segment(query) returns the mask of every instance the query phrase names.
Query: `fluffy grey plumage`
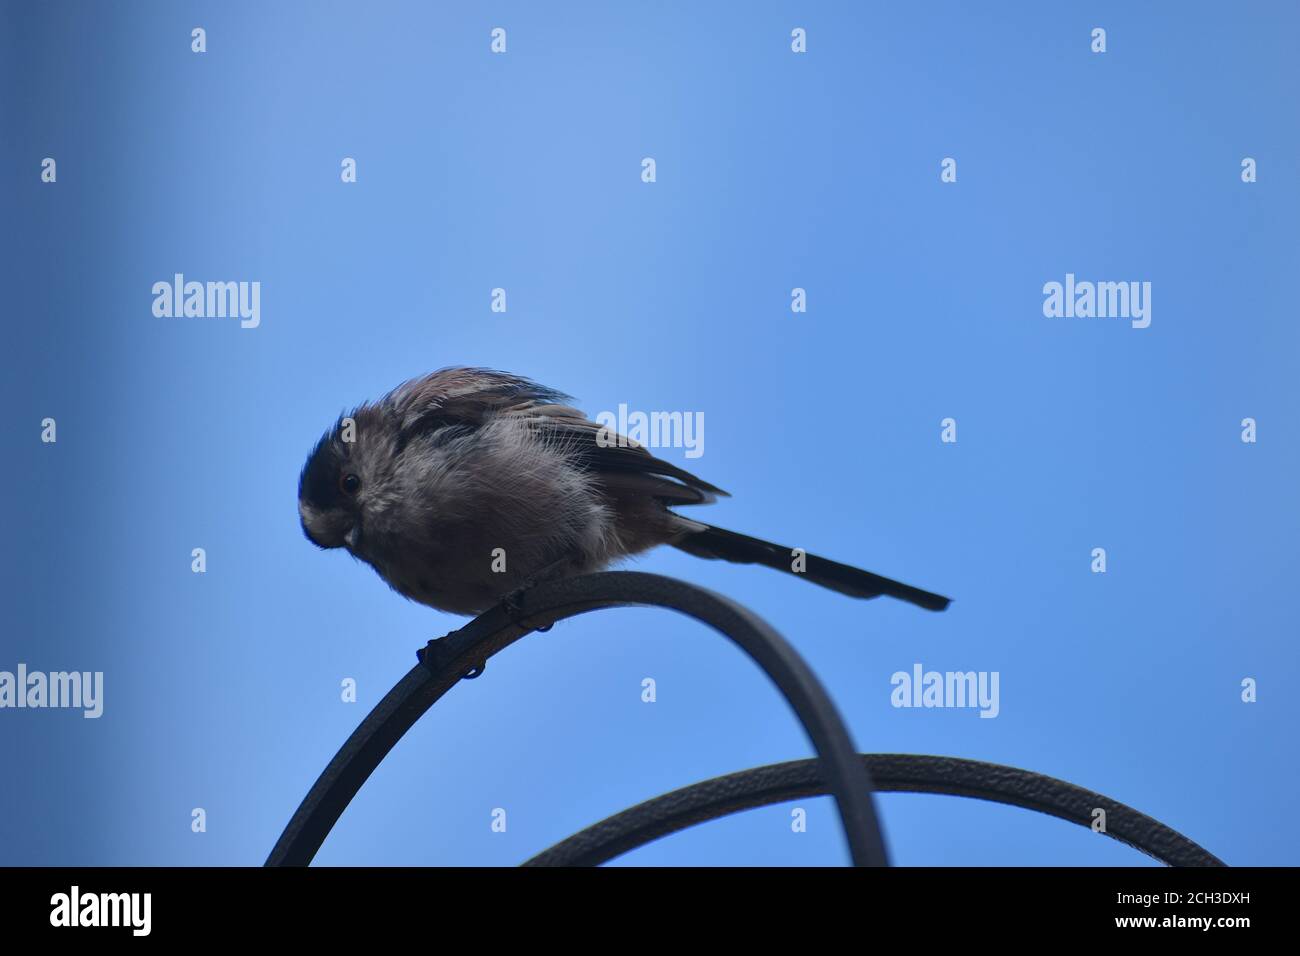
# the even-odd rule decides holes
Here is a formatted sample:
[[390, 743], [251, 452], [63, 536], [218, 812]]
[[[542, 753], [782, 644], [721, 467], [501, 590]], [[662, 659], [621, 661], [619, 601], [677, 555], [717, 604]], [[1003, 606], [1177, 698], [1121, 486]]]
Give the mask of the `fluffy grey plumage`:
[[[342, 547], [369, 564], [398, 592], [413, 600], [453, 613], [478, 614], [523, 584], [599, 570], [624, 557], [667, 543], [698, 556], [765, 565], [791, 573], [791, 549], [689, 520], [669, 510], [670, 506], [707, 503], [727, 493], [639, 447], [596, 441], [601, 428], [566, 403], [568, 397], [519, 377], [487, 369], [449, 368], [403, 384], [376, 403], [362, 405], [349, 416], [355, 424], [347, 435], [342, 417], [312, 450], [299, 480], [299, 513], [306, 536], [323, 549]], [[848, 566], [809, 555], [802, 577], [858, 598], [888, 594], [940, 611], [949, 600]], [[496, 548], [503, 550], [505, 571], [494, 570]]]

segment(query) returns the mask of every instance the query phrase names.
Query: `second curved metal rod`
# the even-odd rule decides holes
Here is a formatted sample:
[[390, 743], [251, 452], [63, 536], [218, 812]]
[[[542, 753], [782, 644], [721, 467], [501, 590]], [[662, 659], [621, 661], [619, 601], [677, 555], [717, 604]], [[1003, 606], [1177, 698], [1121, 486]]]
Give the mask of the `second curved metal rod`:
[[[919, 792], [962, 796], [1022, 807], [1090, 827], [1096, 808], [1106, 811], [1104, 834], [1171, 866], [1224, 866], [1223, 861], [1177, 831], [1113, 799], [1056, 778], [1008, 766], [960, 758], [904, 754], [862, 754], [860, 760], [869, 768], [878, 792]], [[707, 780], [657, 797], [610, 817], [570, 837], [525, 862], [524, 866], [595, 866], [669, 834], [737, 812], [805, 797], [828, 793], [816, 761], [802, 760], [754, 768]]]
[[853, 862], [857, 865], [889, 865], [872, 797], [870, 773], [858, 756], [844, 722], [815, 675], [789, 643], [760, 618], [732, 600], [684, 581], [642, 572], [603, 572], [537, 585], [492, 608], [458, 630], [429, 642], [416, 666], [376, 706], [344, 744], [305, 797], [267, 859], [266, 866], [308, 865], [339, 817], [365, 781], [406, 731], [460, 679], [480, 674], [487, 659], [532, 631], [546, 629], [561, 619], [607, 607], [640, 605], [670, 608], [702, 621], [732, 640], [760, 666], [788, 701], [812, 742], [828, 789], [836, 801]]

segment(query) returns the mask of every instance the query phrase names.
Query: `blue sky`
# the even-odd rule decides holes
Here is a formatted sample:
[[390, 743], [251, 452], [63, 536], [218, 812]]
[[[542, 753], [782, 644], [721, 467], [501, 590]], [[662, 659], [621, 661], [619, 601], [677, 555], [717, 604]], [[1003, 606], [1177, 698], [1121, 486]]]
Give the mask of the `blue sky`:
[[[78, 3], [5, 5], [1, 35], [6, 292], [5, 444], [22, 492], [8, 521], [0, 668], [103, 670], [106, 713], [0, 710], [0, 756], [16, 785], [0, 788], [0, 863], [259, 864], [320, 769], [427, 640], [464, 621], [399, 599], [368, 568], [305, 541], [295, 511], [298, 470], [317, 437], [341, 410], [441, 365], [492, 365], [572, 393], [589, 413], [618, 408], [704, 412], [705, 456], [662, 451], [735, 495], [695, 516], [851, 563], [954, 597], [944, 615], [889, 601], [858, 602], [767, 571], [656, 551], [632, 566], [696, 581], [747, 604], [796, 644], [831, 692], [862, 751], [946, 754], [1013, 764], [1089, 786], [1172, 825], [1233, 864], [1296, 864], [1296, 628], [1289, 604], [1300, 567], [1295, 297], [1300, 199], [1296, 7], [1284, 4], [534, 4]], [[323, 864], [514, 864], [610, 813], [701, 778], [811, 754], [791, 713], [739, 650], [684, 618], [640, 608], [583, 616], [509, 649], [425, 716], [364, 787], [316, 858]], [[879, 797], [891, 852], [898, 864], [1149, 864], [1141, 855], [1062, 821], [955, 797]], [[624, 857], [621, 864], [842, 864], [847, 858], [831, 803], [808, 800], [809, 832], [791, 833], [789, 804], [697, 827]], [[891, 708], [889, 675], [917, 664], [1000, 673], [1001, 714]], [[191, 279], [260, 281], [261, 323], [154, 317], [150, 287], [180, 271]], [[1042, 286], [1065, 278], [1152, 283], [1152, 323], [1044, 317]], [[790, 52], [792, 28], [807, 29], [808, 53]], [[507, 53], [488, 51], [495, 26], [507, 29]], [[357, 159], [358, 182], [340, 182], [342, 158]], [[944, 157], [957, 159], [957, 183], [939, 182]], [[807, 289], [807, 313], [790, 312], [793, 287]], [[507, 313], [489, 311], [494, 287], [507, 289]], [[39, 441], [43, 418], [56, 418], [58, 442]], [[207, 53], [190, 52], [193, 27], [207, 30]], [[1107, 549], [1106, 574], [1089, 570], [1094, 547]], [[1241, 182], [1242, 158], [1257, 160], [1258, 182]], [[1259, 681], [1257, 703], [1239, 699], [1245, 677]], [[57, 182], [41, 182], [42, 158], [57, 159]], [[194, 547], [207, 550], [207, 573], [190, 572]], [[507, 833], [489, 829], [495, 807], [508, 810]], [[207, 833], [190, 832], [194, 807], [207, 811]], [[1107, 52], [1089, 51], [1096, 26], [1107, 29]], [[1240, 441], [1244, 417], [1258, 421], [1257, 442]], [[656, 679], [658, 702], [640, 701], [644, 677]], [[346, 677], [358, 681], [357, 703], [339, 700]], [[939, 441], [946, 417], [957, 420], [957, 443]], [[657, 182], [640, 181], [645, 156], [657, 160]]]

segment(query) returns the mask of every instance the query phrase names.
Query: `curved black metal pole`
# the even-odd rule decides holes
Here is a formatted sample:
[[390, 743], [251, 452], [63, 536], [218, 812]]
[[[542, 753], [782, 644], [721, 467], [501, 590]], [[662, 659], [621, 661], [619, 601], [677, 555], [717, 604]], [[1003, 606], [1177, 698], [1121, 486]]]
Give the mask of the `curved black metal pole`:
[[411, 726], [462, 677], [477, 677], [491, 656], [534, 630], [545, 630], [558, 620], [601, 608], [636, 605], [669, 608], [700, 620], [731, 639], [762, 668], [791, 705], [813, 744], [828, 790], [835, 798], [855, 865], [888, 865], [884, 841], [875, 811], [868, 768], [859, 758], [844, 723], [818, 680], [795, 650], [764, 621], [739, 604], [710, 591], [672, 578], [638, 572], [604, 572], [537, 585], [490, 609], [461, 628], [429, 643], [419, 656], [421, 661], [383, 698], [341, 748], [304, 799], [267, 859], [266, 866], [308, 865], [345, 808], [384, 757]]
[[[1106, 835], [1172, 866], [1226, 866], [1221, 860], [1175, 830], [1117, 801], [1058, 779], [1012, 767], [959, 758], [900, 754], [864, 754], [859, 758], [871, 774], [877, 792], [922, 792], [964, 796], [1023, 807], [1091, 828], [1094, 808], [1105, 809]], [[742, 810], [828, 793], [816, 760], [802, 760], [764, 766], [707, 780], [661, 796], [621, 812], [574, 835], [527, 861], [524, 866], [595, 866], [671, 833]]]

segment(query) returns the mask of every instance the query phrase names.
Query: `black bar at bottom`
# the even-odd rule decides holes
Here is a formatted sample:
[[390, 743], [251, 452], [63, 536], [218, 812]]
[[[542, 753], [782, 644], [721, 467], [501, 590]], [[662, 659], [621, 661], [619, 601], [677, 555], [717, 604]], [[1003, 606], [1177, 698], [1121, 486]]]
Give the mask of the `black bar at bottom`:
[[[867, 872], [849, 869], [662, 869], [617, 867], [600, 869], [110, 869], [76, 868], [0, 869], [0, 921], [7, 945], [38, 935], [52, 941], [74, 933], [82, 944], [144, 935], [147, 892], [147, 937], [176, 943], [289, 942], [295, 944], [386, 941], [399, 925], [405, 934], [421, 923], [432, 947], [442, 933], [501, 936], [523, 931], [535, 945], [592, 938], [683, 940], [704, 928], [736, 934], [731, 941], [783, 925], [819, 938], [832, 931], [914, 933], [917, 944], [952, 938], [980, 945], [1018, 939], [1025, 932], [1055, 931], [1054, 940], [1109, 936], [1184, 938], [1195, 935], [1228, 942], [1259, 929], [1279, 931], [1291, 922], [1281, 909], [1290, 896], [1295, 870], [1234, 868], [1014, 869], [900, 868]], [[114, 920], [119, 926], [69, 925]]]

